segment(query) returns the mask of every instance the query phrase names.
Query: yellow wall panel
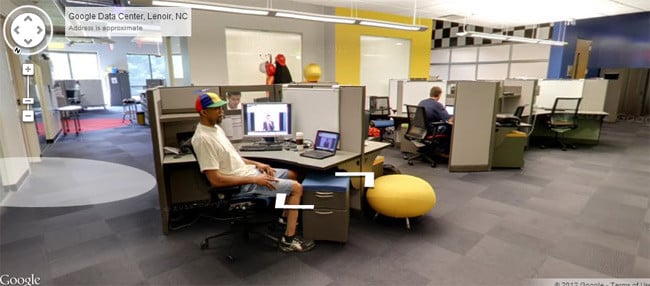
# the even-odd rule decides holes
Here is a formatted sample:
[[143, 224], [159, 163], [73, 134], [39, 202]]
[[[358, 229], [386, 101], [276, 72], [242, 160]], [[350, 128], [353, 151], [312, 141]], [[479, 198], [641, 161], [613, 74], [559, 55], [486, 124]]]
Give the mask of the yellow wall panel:
[[[431, 43], [431, 37], [433, 20], [418, 18], [415, 24], [429, 27], [426, 31], [406, 31], [357, 25], [336, 24], [335, 31], [336, 80], [339, 84], [350, 85], [360, 85], [360, 39], [361, 35], [409, 39], [411, 42], [410, 67], [409, 78], [428, 78], [429, 74]], [[376, 12], [356, 10], [351, 15], [351, 10], [346, 8], [336, 8], [336, 15], [341, 16], [379, 20], [407, 24], [412, 24], [412, 18], [402, 16]]]

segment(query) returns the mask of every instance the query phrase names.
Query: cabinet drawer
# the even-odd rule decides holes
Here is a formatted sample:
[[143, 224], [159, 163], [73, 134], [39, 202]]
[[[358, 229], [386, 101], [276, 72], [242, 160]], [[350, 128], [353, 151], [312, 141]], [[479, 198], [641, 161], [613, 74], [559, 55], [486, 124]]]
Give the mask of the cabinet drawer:
[[316, 209], [330, 209], [347, 210], [349, 207], [349, 199], [348, 192], [334, 192], [325, 190], [321, 191], [317, 191], [306, 191], [303, 193], [302, 204], [309, 205], [314, 205]]
[[315, 210], [303, 210], [302, 214], [303, 218], [303, 233], [305, 238], [313, 240], [323, 240], [343, 242], [347, 242], [348, 238], [349, 220], [349, 210], [313, 209]]

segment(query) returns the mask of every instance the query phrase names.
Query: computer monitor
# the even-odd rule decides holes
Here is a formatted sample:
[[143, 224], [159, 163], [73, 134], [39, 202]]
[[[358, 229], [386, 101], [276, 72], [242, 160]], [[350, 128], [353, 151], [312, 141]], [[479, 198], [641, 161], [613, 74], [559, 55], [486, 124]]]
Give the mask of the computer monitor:
[[244, 137], [250, 138], [255, 137], [263, 138], [268, 142], [273, 142], [276, 137], [288, 138], [292, 136], [291, 115], [291, 104], [278, 102], [265, 102], [263, 103], [247, 103], [242, 105], [243, 118], [244, 124]]
[[445, 108], [448, 114], [450, 115], [454, 115], [454, 111], [455, 109], [454, 105], [446, 105]]

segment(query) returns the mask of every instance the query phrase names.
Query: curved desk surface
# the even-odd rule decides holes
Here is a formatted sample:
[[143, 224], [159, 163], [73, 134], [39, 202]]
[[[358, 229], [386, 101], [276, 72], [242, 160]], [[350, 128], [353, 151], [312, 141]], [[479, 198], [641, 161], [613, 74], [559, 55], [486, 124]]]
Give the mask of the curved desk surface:
[[[331, 157], [323, 159], [315, 159], [299, 156], [303, 151], [285, 150], [280, 151], [271, 151], [239, 152], [241, 156], [250, 159], [266, 159], [311, 169], [326, 170], [340, 165], [347, 162], [358, 158], [362, 154], [345, 151], [337, 151], [335, 155]], [[164, 155], [163, 164], [169, 164], [195, 162], [195, 158], [191, 153], [179, 156], [171, 155]], [[366, 154], [376, 152], [389, 146], [389, 143], [370, 141], [366, 141], [367, 143], [364, 149]], [[237, 148], [244, 144], [251, 144], [249, 143], [238, 143], [233, 145]]]

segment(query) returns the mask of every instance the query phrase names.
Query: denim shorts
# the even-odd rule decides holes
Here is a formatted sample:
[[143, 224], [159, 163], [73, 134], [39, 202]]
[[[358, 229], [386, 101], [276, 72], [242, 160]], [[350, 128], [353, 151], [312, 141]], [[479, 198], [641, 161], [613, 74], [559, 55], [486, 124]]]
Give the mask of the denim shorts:
[[[273, 183], [277, 189], [273, 190], [268, 187], [255, 184], [248, 184], [240, 186], [240, 194], [248, 194], [253, 193], [258, 194], [263, 196], [274, 197], [279, 193], [283, 193], [289, 196], [291, 192], [292, 187], [295, 181], [288, 179], [288, 169], [281, 169], [277, 168], [279, 169], [275, 169], [275, 177], [279, 180]], [[258, 174], [262, 174], [261, 171], [257, 170]]]

